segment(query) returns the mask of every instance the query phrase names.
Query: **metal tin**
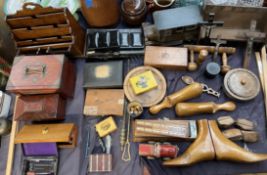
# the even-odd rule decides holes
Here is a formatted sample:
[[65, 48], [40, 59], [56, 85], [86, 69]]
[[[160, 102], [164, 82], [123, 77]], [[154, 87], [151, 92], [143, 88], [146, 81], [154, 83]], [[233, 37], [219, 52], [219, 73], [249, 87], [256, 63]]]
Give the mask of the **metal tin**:
[[0, 92], [0, 118], [7, 118], [8, 116], [11, 103], [11, 96], [1, 91]]
[[224, 82], [224, 91], [228, 97], [229, 97], [236, 100], [245, 101], [251, 100], [257, 96], [260, 90], [260, 85], [259, 80], [256, 75], [252, 72], [246, 69], [240, 68], [236, 69], [234, 69], [230, 71], [225, 75]]

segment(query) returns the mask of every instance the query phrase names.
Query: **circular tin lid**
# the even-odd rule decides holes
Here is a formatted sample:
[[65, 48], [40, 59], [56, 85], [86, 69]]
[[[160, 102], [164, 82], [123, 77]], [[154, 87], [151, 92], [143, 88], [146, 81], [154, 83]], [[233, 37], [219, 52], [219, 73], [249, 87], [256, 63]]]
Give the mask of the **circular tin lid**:
[[260, 84], [258, 79], [256, 75], [252, 72], [246, 69], [240, 68], [236, 69], [234, 69], [230, 71], [225, 75], [224, 82], [224, 89], [226, 94], [231, 98], [243, 101], [247, 101], [252, 99], [256, 97], [258, 94], [260, 90]]

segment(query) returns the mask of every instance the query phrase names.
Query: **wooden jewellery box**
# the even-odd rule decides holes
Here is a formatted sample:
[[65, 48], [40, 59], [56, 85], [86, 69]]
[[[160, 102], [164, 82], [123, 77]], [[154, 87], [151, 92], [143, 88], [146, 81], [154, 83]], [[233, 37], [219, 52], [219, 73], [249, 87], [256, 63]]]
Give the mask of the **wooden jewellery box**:
[[60, 148], [72, 148], [76, 146], [78, 133], [77, 128], [74, 123], [65, 123], [63, 124], [42, 124], [28, 125], [24, 125], [22, 129], [16, 134], [15, 138], [15, 142], [16, 144], [25, 143], [57, 143]]
[[11, 98], [12, 100], [11, 96], [1, 91], [0, 92], [0, 118], [5, 117], [3, 118], [7, 118], [9, 113], [11, 102]]
[[38, 95], [22, 96], [18, 97], [17, 103], [16, 104], [16, 108], [14, 118], [16, 120], [32, 120], [36, 121], [45, 120], [63, 120], [65, 115], [65, 107], [66, 101], [58, 94], [50, 94], [48, 95]]
[[63, 55], [42, 55], [40, 56], [20, 56], [15, 58], [9, 79], [6, 88], [7, 91], [24, 95], [43, 94], [59, 93], [64, 97], [72, 97], [74, 92], [75, 82], [75, 77], [76, 77], [74, 65]]

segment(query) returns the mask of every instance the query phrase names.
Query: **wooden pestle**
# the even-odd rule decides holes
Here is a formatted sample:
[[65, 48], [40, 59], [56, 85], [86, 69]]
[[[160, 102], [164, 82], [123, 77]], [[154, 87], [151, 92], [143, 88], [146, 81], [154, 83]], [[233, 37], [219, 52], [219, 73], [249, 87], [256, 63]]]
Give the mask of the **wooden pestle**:
[[203, 91], [202, 85], [199, 83], [192, 83], [184, 88], [166, 97], [165, 98], [160, 104], [150, 107], [149, 110], [151, 114], [155, 114], [159, 113], [162, 109], [166, 108], [170, 108], [174, 106], [175, 104], [197, 97], [201, 95]]
[[236, 106], [234, 102], [229, 101], [221, 104], [215, 104], [214, 102], [210, 102], [192, 103], [178, 103], [175, 108], [176, 114], [179, 116], [189, 116], [193, 115], [210, 113], [213, 114], [221, 110], [230, 111], [234, 111], [236, 108]]

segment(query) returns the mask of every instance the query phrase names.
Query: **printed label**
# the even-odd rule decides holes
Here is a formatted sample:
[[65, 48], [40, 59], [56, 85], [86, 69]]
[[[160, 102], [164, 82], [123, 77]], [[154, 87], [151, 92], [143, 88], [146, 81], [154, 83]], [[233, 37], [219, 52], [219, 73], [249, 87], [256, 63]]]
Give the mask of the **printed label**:
[[92, 0], [85, 0], [85, 1], [87, 8], [93, 7], [92, 6]]
[[86, 106], [84, 109], [84, 114], [87, 115], [97, 115], [98, 109], [98, 107], [96, 106]]

